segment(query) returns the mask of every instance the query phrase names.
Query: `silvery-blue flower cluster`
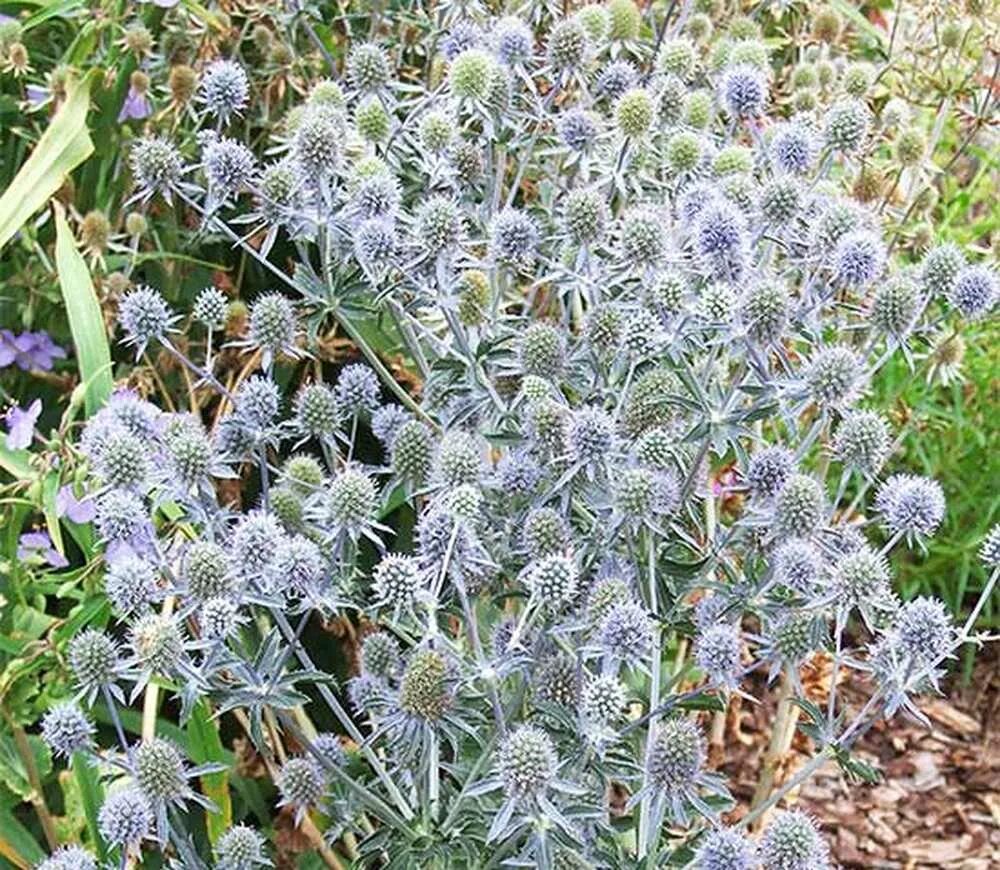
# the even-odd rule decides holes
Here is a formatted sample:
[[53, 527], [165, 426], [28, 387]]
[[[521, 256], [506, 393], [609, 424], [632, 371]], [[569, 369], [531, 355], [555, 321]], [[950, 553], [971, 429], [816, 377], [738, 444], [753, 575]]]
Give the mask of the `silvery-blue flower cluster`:
[[[442, 4], [431, 50], [440, 53], [439, 75], [427, 88], [377, 42], [351, 44], [342, 75], [318, 82], [258, 155], [228, 131], [254, 102], [252, 78], [235, 61], [216, 60], [202, 74], [200, 154], [186, 155], [162, 138], [137, 141], [131, 158], [139, 198], [179, 202], [270, 270], [274, 289], [251, 300], [242, 351], [259, 354], [259, 370], [225, 387], [215, 376], [226, 298], [210, 287], [185, 319], [153, 287], [136, 286], [120, 300], [121, 339], [139, 352], [160, 346], [218, 401], [211, 418], [159, 409], [133, 392], [117, 391], [79, 436], [107, 561], [103, 584], [117, 624], [75, 636], [68, 657], [79, 695], [47, 714], [42, 732], [56, 753], [99, 752], [116, 780], [100, 812], [101, 835], [125, 856], [155, 842], [193, 868], [267, 866], [266, 840], [247, 826], [230, 828], [211, 857], [192, 853], [183, 813], [193, 801], [214, 810], [196, 783], [212, 766], [197, 766], [166, 738], [130, 739], [116, 718], [119, 746], [98, 751], [87, 710], [99, 700], [116, 712], [156, 683], [178, 698], [183, 719], [203, 697], [221, 714], [238, 713], [298, 823], [321, 813], [331, 842], [351, 833], [370, 867], [412, 853], [415, 866], [495, 866], [626, 867], [646, 859], [720, 870], [831, 867], [816, 821], [795, 809], [776, 814], [757, 838], [745, 830], [771, 806], [755, 806], [737, 827], [722, 823], [735, 801], [708, 759], [709, 712], [779, 680], [804, 700], [798, 669], [819, 654], [834, 662], [829, 702], [810, 722], [817, 756], [843, 759], [875, 718], [920, 714], [918, 696], [934, 690], [957, 646], [971, 638], [935, 599], [901, 602], [893, 590], [891, 557], [898, 547], [925, 547], [948, 513], [940, 484], [892, 466], [899, 432], [868, 400], [868, 386], [895, 353], [915, 367], [943, 330], [989, 315], [998, 296], [995, 267], [948, 243], [913, 263], [898, 259], [887, 214], [847, 192], [865, 151], [892, 137], [892, 128], [848, 81], [800, 112], [776, 111], [770, 51], [747, 19], [715, 38], [706, 16], [675, 14], [642, 39], [640, 10], [626, 0], [562, 15], [553, 3], [527, 2], [520, 14], [492, 19], [479, 4]], [[336, 686], [307, 642], [309, 624], [342, 616], [364, 626], [357, 673]], [[339, 324], [364, 356], [328, 378], [285, 376], [313, 354], [317, 323]], [[405, 390], [353, 320], [377, 309], [422, 385], [418, 398]], [[837, 674], [848, 668], [871, 692], [860, 711], [836, 694]], [[242, 505], [220, 498], [221, 478], [242, 481]], [[294, 268], [269, 254], [281, 244], [301, 254]], [[337, 730], [317, 731], [313, 713]], [[245, 244], [248, 224], [263, 243]]]

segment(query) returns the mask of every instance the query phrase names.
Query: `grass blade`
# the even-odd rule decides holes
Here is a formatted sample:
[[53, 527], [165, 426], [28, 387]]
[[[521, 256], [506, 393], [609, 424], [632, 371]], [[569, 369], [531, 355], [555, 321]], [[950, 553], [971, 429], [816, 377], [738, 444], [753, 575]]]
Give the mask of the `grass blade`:
[[111, 358], [104, 321], [87, 266], [75, 245], [75, 240], [67, 223], [62, 206], [55, 202], [54, 206], [57, 235], [55, 257], [59, 280], [73, 337], [81, 380], [85, 386], [85, 406], [88, 416], [100, 408], [110, 394], [113, 385], [111, 373]]
[[94, 147], [86, 124], [91, 86], [100, 72], [96, 70], [70, 87], [66, 101], [57, 112], [36, 146], [0, 199], [0, 250], [33, 214], [39, 210], [62, 185], [66, 176], [93, 152]]

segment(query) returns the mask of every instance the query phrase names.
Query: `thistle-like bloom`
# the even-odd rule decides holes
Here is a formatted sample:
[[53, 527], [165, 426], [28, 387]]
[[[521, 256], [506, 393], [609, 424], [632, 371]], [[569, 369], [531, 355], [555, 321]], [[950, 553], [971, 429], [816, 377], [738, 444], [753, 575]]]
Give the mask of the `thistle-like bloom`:
[[183, 160], [179, 152], [171, 143], [159, 138], [143, 138], [137, 140], [132, 147], [130, 158], [130, 166], [138, 188], [138, 196], [146, 201], [157, 193], [161, 194], [169, 201], [174, 190], [180, 186], [184, 168]]
[[761, 70], [751, 65], [743, 64], [729, 68], [723, 76], [719, 88], [719, 98], [731, 116], [738, 118], [745, 118], [760, 115], [764, 110], [768, 94], [768, 85], [766, 77]]
[[110, 794], [105, 800], [98, 814], [98, 825], [102, 836], [106, 841], [114, 846], [133, 848], [149, 835], [153, 824], [153, 811], [143, 793], [137, 788], [128, 788]]
[[834, 346], [818, 350], [809, 363], [804, 374], [804, 378], [809, 396], [822, 409], [840, 409], [851, 406], [860, 395], [865, 385], [865, 374], [862, 361], [854, 351], [844, 346]]
[[668, 809], [671, 818], [682, 824], [687, 824], [691, 807], [708, 819], [716, 818], [717, 813], [702, 797], [701, 792], [706, 791], [714, 796], [723, 797], [728, 794], [721, 778], [704, 770], [707, 758], [706, 741], [698, 725], [690, 719], [672, 718], [663, 723], [650, 737], [651, 743], [647, 750], [645, 769], [645, 784], [628, 802], [633, 806], [647, 794], [653, 795], [653, 818], [657, 820], [657, 828]]
[[818, 830], [815, 822], [809, 815], [797, 810], [779, 812], [765, 830], [759, 845], [760, 858], [769, 870], [826, 870], [830, 869], [829, 851]]
[[738, 829], [720, 827], [708, 831], [701, 841], [695, 857], [697, 870], [754, 870], [760, 865], [756, 844]]
[[499, 265], [519, 270], [528, 270], [534, 264], [539, 235], [536, 223], [529, 215], [516, 209], [506, 209], [496, 216], [491, 224], [489, 250], [491, 258]]
[[881, 415], [871, 411], [860, 410], [850, 412], [843, 417], [834, 434], [833, 454], [847, 467], [870, 477], [878, 472], [887, 458], [891, 447], [891, 434], [888, 423]]
[[711, 684], [733, 690], [737, 688], [742, 664], [742, 643], [739, 630], [736, 626], [725, 623], [718, 623], [702, 630], [698, 635], [695, 642], [695, 662], [707, 675]]
[[55, 755], [68, 758], [77, 752], [85, 751], [91, 747], [96, 728], [74, 702], [65, 702], [52, 707], [42, 719], [42, 738]]
[[149, 286], [141, 285], [127, 294], [120, 301], [118, 318], [125, 335], [125, 343], [135, 346], [137, 359], [141, 356], [150, 341], [164, 339], [173, 329], [173, 324], [179, 319], [173, 313], [160, 293]]
[[965, 318], [972, 320], [979, 319], [989, 314], [994, 307], [998, 294], [998, 281], [994, 271], [984, 266], [967, 266], [958, 272], [949, 294], [949, 301]]
[[766, 499], [774, 498], [784, 486], [795, 470], [794, 453], [783, 446], [771, 446], [752, 454], [746, 473], [746, 481], [752, 493], [756, 496]]
[[249, 103], [250, 84], [245, 70], [238, 63], [223, 59], [214, 62], [208, 66], [202, 74], [199, 89], [199, 100], [205, 107], [208, 113], [219, 120], [221, 124], [226, 125], [233, 115], [240, 115]]
[[304, 757], [298, 757], [287, 760], [281, 769], [277, 782], [280, 795], [279, 806], [291, 806], [295, 811], [296, 824], [300, 823], [305, 814], [320, 803], [324, 796], [326, 789], [323, 774], [314, 761]]
[[252, 870], [256, 867], [270, 866], [271, 862], [267, 859], [265, 849], [265, 838], [258, 831], [243, 824], [237, 824], [223, 832], [215, 845], [215, 852], [218, 870]]
[[53, 852], [51, 856], [36, 867], [35, 870], [97, 870], [97, 862], [94, 856], [79, 845], [64, 846]]
[[945, 508], [945, 501], [941, 485], [929, 478], [903, 474], [889, 476], [876, 494], [875, 507], [882, 517], [887, 529], [893, 534], [904, 535], [910, 540], [914, 539], [921, 540], [934, 534], [943, 519]]

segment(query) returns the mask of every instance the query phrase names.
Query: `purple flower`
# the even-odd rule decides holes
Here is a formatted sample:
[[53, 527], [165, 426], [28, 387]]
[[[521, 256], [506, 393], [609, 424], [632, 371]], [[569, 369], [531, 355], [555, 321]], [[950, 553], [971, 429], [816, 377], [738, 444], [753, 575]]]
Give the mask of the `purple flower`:
[[47, 531], [40, 530], [32, 532], [23, 533], [20, 537], [18, 543], [17, 558], [23, 561], [27, 561], [32, 558], [41, 558], [43, 562], [55, 568], [63, 568], [68, 566], [69, 562], [53, 545], [52, 541]]
[[51, 92], [48, 88], [35, 84], [28, 84], [26, 87], [26, 94], [28, 103], [34, 108], [38, 108], [51, 98]]
[[66, 358], [66, 350], [55, 344], [46, 332], [26, 332], [16, 335], [11, 330], [0, 330], [0, 368], [15, 364], [24, 371], [35, 368], [47, 371], [52, 368], [54, 358]]
[[77, 524], [84, 524], [92, 521], [96, 514], [96, 508], [92, 499], [87, 495], [77, 500], [71, 484], [66, 484], [59, 491], [56, 498], [56, 510], [58, 518], [64, 517]]
[[[117, 119], [119, 123], [129, 120], [142, 120], [151, 114], [151, 105], [144, 90], [137, 89], [133, 84], [128, 90]], [[156, 5], [165, 5], [161, 3]]]
[[36, 399], [26, 411], [17, 406], [12, 407], [6, 412], [5, 420], [8, 432], [7, 439], [7, 446], [12, 449], [24, 449], [29, 447], [32, 441], [35, 426], [42, 409], [42, 403], [40, 399]]

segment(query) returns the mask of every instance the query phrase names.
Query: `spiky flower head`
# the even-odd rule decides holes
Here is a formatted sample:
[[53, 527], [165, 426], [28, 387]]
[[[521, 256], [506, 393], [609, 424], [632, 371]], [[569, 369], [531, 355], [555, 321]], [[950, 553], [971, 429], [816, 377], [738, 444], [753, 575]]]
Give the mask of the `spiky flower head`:
[[110, 794], [105, 800], [98, 814], [98, 826], [103, 838], [113, 846], [134, 847], [149, 835], [153, 820], [153, 814], [148, 801], [141, 790], [137, 788], [127, 788]]
[[70, 845], [59, 848], [47, 859], [36, 866], [34, 870], [97, 870], [98, 866], [95, 857], [83, 848], [75, 845]]
[[356, 467], [349, 466], [333, 479], [326, 493], [322, 508], [324, 518], [336, 526], [348, 529], [359, 529], [375, 515], [378, 499], [377, 489], [374, 482], [368, 474]]
[[751, 456], [746, 473], [746, 480], [753, 495], [766, 499], [774, 498], [785, 485], [795, 470], [795, 458], [793, 452], [782, 446], [771, 446], [758, 451]]
[[346, 122], [343, 115], [339, 110], [326, 106], [316, 106], [305, 110], [295, 130], [292, 142], [291, 154], [307, 176], [313, 179], [323, 179], [335, 173], [340, 166], [346, 129]]
[[563, 144], [571, 150], [577, 152], [584, 152], [589, 150], [596, 140], [598, 129], [597, 120], [593, 114], [578, 108], [574, 108], [560, 114], [556, 123], [558, 135]]
[[363, 672], [381, 678], [388, 678], [394, 676], [398, 670], [401, 662], [399, 645], [393, 636], [381, 630], [367, 635], [363, 640], [361, 646], [361, 660]]
[[805, 538], [811, 536], [819, 527], [824, 517], [825, 501], [822, 485], [811, 476], [800, 474], [790, 476], [778, 494], [775, 505], [775, 527], [778, 534]]
[[920, 285], [924, 292], [931, 296], [950, 296], [958, 276], [966, 265], [965, 256], [958, 246], [950, 242], [945, 242], [931, 249], [924, 257], [920, 265]]
[[583, 685], [580, 696], [580, 711], [584, 719], [597, 724], [606, 725], [614, 724], [624, 713], [627, 701], [626, 687], [612, 674], [603, 674], [586, 681]]
[[888, 564], [884, 557], [867, 545], [843, 556], [834, 563], [832, 570], [832, 587], [836, 592], [838, 601], [844, 608], [875, 606], [886, 599], [890, 591], [890, 573]]
[[848, 153], [857, 152], [864, 144], [867, 138], [871, 122], [871, 112], [864, 102], [854, 97], [846, 97], [837, 101], [827, 110], [824, 126], [824, 138], [826, 146]]
[[793, 120], [778, 125], [770, 141], [770, 154], [777, 167], [783, 172], [801, 175], [809, 171], [814, 163], [818, 149], [818, 136], [806, 120]]
[[421, 204], [415, 216], [415, 236], [421, 246], [433, 257], [455, 248], [461, 238], [463, 227], [462, 215], [459, 207], [450, 199], [443, 196], [432, 196]]
[[229, 597], [215, 597], [205, 600], [198, 612], [198, 620], [203, 636], [214, 639], [223, 639], [234, 635], [244, 620], [240, 613], [239, 605]]
[[[534, 691], [539, 699], [570, 709], [575, 709], [579, 700], [581, 689], [581, 677], [580, 666], [573, 656], [563, 653], [554, 653], [543, 656], [533, 676]], [[502, 648], [505, 653], [507, 648], [506, 643]]]
[[605, 198], [597, 191], [582, 189], [572, 190], [567, 196], [563, 208], [563, 223], [569, 237], [578, 244], [591, 245], [600, 241], [605, 237], [609, 216]]
[[712, 684], [732, 688], [737, 687], [742, 666], [742, 644], [740, 632], [737, 626], [726, 623], [716, 623], [705, 628], [699, 632], [695, 642], [695, 662], [707, 675]]
[[899, 533], [920, 538], [933, 535], [943, 519], [945, 508], [944, 494], [940, 484], [929, 478], [904, 474], [897, 474], [889, 477], [881, 486], [876, 496], [875, 507], [889, 531], [894, 534]]
[[531, 510], [525, 518], [522, 533], [523, 544], [530, 559], [538, 559], [564, 552], [569, 544], [569, 534], [563, 517], [552, 508], [542, 507]]
[[577, 69], [583, 64], [588, 53], [589, 44], [587, 33], [582, 23], [574, 18], [568, 18], [557, 23], [550, 32], [547, 47], [548, 60], [555, 72], [560, 73]]
[[236, 394], [236, 413], [241, 423], [253, 430], [260, 431], [266, 430], [275, 423], [279, 410], [281, 401], [281, 393], [276, 383], [268, 377], [261, 375], [253, 375], [245, 380], [240, 386]]
[[751, 285], [745, 292], [740, 303], [739, 314], [748, 336], [754, 342], [765, 347], [777, 343], [783, 334], [788, 320], [790, 300], [787, 290], [779, 282], [766, 280]]
[[334, 390], [322, 382], [314, 382], [303, 387], [296, 398], [295, 407], [296, 424], [302, 433], [317, 438], [329, 438], [336, 432], [339, 421], [339, 410]]
[[125, 333], [125, 342], [135, 346], [137, 355], [141, 355], [150, 341], [162, 339], [170, 332], [177, 317], [172, 312], [162, 295], [156, 290], [146, 285], [140, 285], [120, 299], [118, 317], [119, 323]]
[[199, 99], [210, 115], [216, 117], [225, 125], [234, 114], [241, 114], [249, 102], [250, 84], [245, 70], [237, 63], [223, 58], [209, 65], [202, 74], [199, 89]]
[[175, 801], [182, 797], [187, 790], [185, 760], [179, 748], [174, 743], [161, 738], [156, 737], [142, 741], [135, 749], [133, 761], [138, 785], [151, 804]]
[[571, 419], [568, 436], [568, 443], [573, 461], [588, 463], [596, 462], [607, 456], [612, 447], [614, 439], [614, 420], [608, 413], [598, 407], [584, 407], [574, 413]]
[[760, 864], [755, 843], [741, 831], [735, 828], [720, 827], [708, 831], [702, 839], [696, 852], [695, 865], [699, 870], [755, 870]]
[[387, 404], [375, 411], [372, 415], [370, 424], [372, 432], [383, 446], [391, 446], [401, 428], [413, 418], [402, 406], [394, 404]]
[[808, 540], [792, 538], [781, 543], [774, 553], [773, 564], [774, 575], [776, 582], [793, 590], [801, 595], [809, 596], [820, 581], [823, 563], [819, 550]]
[[203, 151], [202, 164], [209, 188], [214, 195], [223, 200], [248, 188], [255, 179], [257, 172], [256, 158], [251, 150], [241, 142], [225, 137], [213, 137], [206, 144]]
[[441, 653], [433, 649], [426, 648], [414, 651], [407, 662], [400, 687], [399, 704], [401, 709], [408, 714], [430, 722], [438, 721], [452, 705], [451, 674], [450, 664]]
[[114, 428], [107, 433], [99, 450], [93, 458], [95, 469], [103, 484], [117, 488], [142, 490], [149, 479], [151, 471], [151, 463], [147, 443], [126, 429]]
[[118, 649], [114, 640], [104, 632], [94, 629], [88, 629], [70, 639], [68, 649], [68, 659], [76, 684], [86, 692], [114, 684], [120, 667], [120, 659]]
[[547, 734], [538, 727], [523, 723], [510, 733], [500, 746], [497, 757], [497, 769], [508, 797], [517, 798], [531, 797], [543, 791], [555, 777], [559, 763], [554, 744]]
[[615, 107], [615, 119], [619, 130], [625, 138], [636, 139], [641, 139], [649, 133], [654, 119], [654, 107], [652, 98], [647, 90], [637, 87], [626, 91], [618, 100]]
[[511, 67], [523, 66], [530, 60], [534, 52], [534, 36], [530, 27], [522, 20], [515, 16], [505, 16], [498, 21], [493, 29], [493, 41], [498, 59], [506, 66]]
[[845, 346], [836, 345], [816, 351], [803, 374], [809, 397], [823, 409], [830, 408], [840, 409], [848, 407], [856, 401], [864, 387], [865, 375], [862, 361], [855, 351]]
[[250, 307], [250, 342], [263, 349], [269, 355], [276, 355], [284, 350], [293, 350], [297, 327], [297, 320], [294, 307], [291, 301], [277, 291], [260, 295]]
[[344, 413], [350, 415], [369, 414], [380, 406], [380, 388], [377, 376], [366, 364], [351, 364], [341, 369], [335, 388], [335, 396], [337, 403]]
[[266, 856], [265, 849], [266, 840], [257, 830], [242, 824], [237, 824], [223, 831], [215, 845], [216, 864], [217, 870], [252, 870], [256, 867], [269, 865], [270, 863]]
[[411, 600], [421, 584], [421, 576], [418, 562], [411, 556], [390, 553], [383, 557], [373, 570], [373, 594], [376, 600], [395, 606], [405, 605]]
[[579, 573], [573, 561], [565, 556], [556, 554], [536, 560], [529, 568], [527, 582], [533, 596], [537, 601], [545, 606], [555, 609], [570, 603], [575, 599], [579, 586]]
[[211, 329], [218, 330], [224, 326], [228, 308], [228, 301], [226, 297], [220, 290], [213, 286], [208, 286], [199, 293], [192, 308], [192, 315], [194, 319]]
[[229, 571], [229, 566], [226, 552], [218, 544], [205, 540], [197, 540], [191, 544], [185, 554], [182, 566], [182, 577], [186, 584], [189, 595], [201, 601], [231, 593], [233, 584]]
[[994, 307], [998, 294], [998, 280], [993, 269], [980, 265], [973, 265], [962, 268], [958, 273], [948, 296], [949, 302], [967, 319], [976, 320], [986, 316]]
[[866, 475], [873, 475], [880, 469], [888, 456], [891, 448], [891, 433], [887, 421], [879, 414], [872, 411], [861, 410], [848, 412], [842, 419], [835, 432], [833, 442], [833, 454], [847, 467], [861, 472]]
[[653, 207], [638, 206], [630, 209], [622, 218], [620, 228], [620, 255], [623, 260], [637, 268], [644, 268], [661, 260], [666, 251], [667, 241], [664, 229], [663, 217]]
[[916, 283], [907, 275], [895, 275], [878, 284], [872, 299], [870, 314], [873, 323], [877, 328], [898, 340], [902, 339], [911, 331], [922, 311], [924, 299]]
[[448, 74], [448, 83], [452, 94], [459, 99], [482, 104], [488, 101], [492, 88], [494, 77], [498, 75], [497, 63], [493, 57], [481, 49], [471, 48], [459, 54], [451, 63]]
[[322, 772], [312, 760], [304, 757], [294, 757], [288, 759], [282, 767], [276, 783], [281, 797], [278, 805], [294, 807], [297, 815], [301, 817], [309, 808], [318, 804], [324, 796], [326, 788]]
[[376, 44], [369, 42], [354, 45], [349, 52], [346, 63], [346, 73], [351, 86], [361, 92], [369, 93], [381, 90], [390, 82], [392, 75], [392, 65], [385, 51]]
[[830, 866], [828, 848], [822, 838], [813, 819], [798, 809], [778, 812], [764, 831], [759, 844], [760, 856], [768, 870], [827, 870]]
[[151, 563], [133, 554], [125, 553], [111, 563], [105, 577], [105, 592], [117, 613], [127, 617], [135, 611], [143, 608], [156, 597], [157, 590], [158, 572]]
[[719, 99], [731, 116], [738, 118], [745, 118], [759, 115], [764, 110], [768, 95], [768, 84], [766, 76], [759, 68], [746, 64], [742, 64], [729, 67], [722, 77], [719, 89]]
[[539, 238], [538, 226], [533, 218], [522, 210], [507, 208], [498, 214], [493, 220], [490, 227], [489, 255], [498, 265], [520, 270], [528, 270], [534, 264]]
[[937, 599], [921, 596], [902, 605], [896, 613], [894, 625], [894, 632], [901, 652], [924, 664], [933, 665], [951, 653], [956, 639], [956, 630], [943, 602]]
[[980, 550], [980, 560], [987, 568], [994, 569], [1000, 565], [1000, 524], [997, 524], [992, 527], [983, 541]]
[[142, 668], [153, 673], [167, 675], [174, 672], [184, 653], [184, 637], [180, 625], [174, 618], [159, 614], [149, 613], [140, 617], [132, 626], [130, 632], [130, 645], [137, 660]]
[[409, 420], [401, 425], [392, 441], [391, 456], [391, 464], [394, 472], [404, 478], [419, 482], [425, 479], [430, 471], [433, 449], [431, 433], [423, 423], [417, 420]]
[[563, 334], [556, 326], [540, 321], [536, 321], [526, 328], [522, 334], [519, 355], [524, 373], [552, 378], [558, 376], [563, 369], [565, 346]]
[[167, 196], [179, 185], [184, 169], [183, 159], [174, 145], [162, 138], [149, 137], [136, 140], [132, 147], [130, 157], [130, 167], [142, 197], [147, 198], [158, 192]]
[[605, 655], [631, 663], [643, 659], [652, 639], [653, 626], [649, 615], [643, 606], [636, 601], [627, 599], [615, 605], [608, 611], [600, 625], [599, 632], [600, 643]]
[[75, 702], [70, 701], [57, 704], [50, 708], [42, 719], [41, 727], [43, 740], [55, 755], [69, 758], [75, 753], [89, 749], [96, 731], [95, 726], [80, 709]]
[[885, 266], [886, 249], [879, 236], [867, 230], [862, 229], [845, 234], [838, 242], [834, 252], [834, 271], [838, 282], [849, 287], [861, 287], [868, 284], [880, 276]]
[[698, 725], [690, 719], [673, 718], [663, 723], [657, 732], [647, 758], [646, 769], [647, 775], [655, 787], [669, 794], [684, 793], [694, 786], [707, 758], [705, 740]]
[[123, 490], [113, 490], [103, 494], [97, 502], [97, 513], [95, 524], [101, 540], [108, 543], [127, 542], [140, 534], [149, 525], [149, 514], [145, 504], [136, 494]]

